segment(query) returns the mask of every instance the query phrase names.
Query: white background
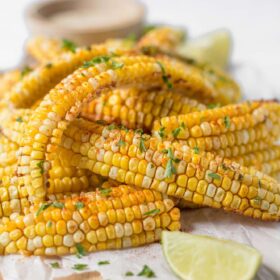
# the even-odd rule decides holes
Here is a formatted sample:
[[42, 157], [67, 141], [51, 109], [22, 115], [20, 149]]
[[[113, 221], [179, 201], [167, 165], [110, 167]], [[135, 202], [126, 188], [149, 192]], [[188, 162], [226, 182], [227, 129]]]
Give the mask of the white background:
[[[147, 7], [148, 13], [148, 21], [153, 22], [165, 23], [179, 25], [187, 27], [191, 36], [197, 36], [209, 31], [223, 27], [231, 30], [234, 41], [233, 64], [246, 63], [258, 69], [262, 72], [262, 78], [277, 91], [280, 97], [280, 79], [279, 75], [280, 63], [280, 0], [213, 0], [209, 1], [205, 0], [143, 0]], [[0, 69], [4, 69], [9, 68], [17, 64], [22, 54], [24, 42], [28, 35], [27, 31], [24, 24], [24, 8], [33, 0], [0, 0]]]

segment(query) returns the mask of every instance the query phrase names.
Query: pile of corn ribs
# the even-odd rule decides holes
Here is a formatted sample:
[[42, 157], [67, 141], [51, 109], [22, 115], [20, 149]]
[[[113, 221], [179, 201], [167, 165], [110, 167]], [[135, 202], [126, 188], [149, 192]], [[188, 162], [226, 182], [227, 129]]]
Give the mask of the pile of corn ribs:
[[138, 40], [124, 39], [114, 39], [87, 47], [79, 47], [67, 40], [56, 40], [39, 37], [29, 40], [28, 52], [36, 60], [35, 67], [28, 67], [3, 74], [0, 78], [0, 151], [0, 254], [42, 255], [53, 256], [120, 248], [134, 247], [154, 242], [160, 239], [162, 230], [176, 231], [180, 229], [180, 209], [187, 207], [212, 207], [234, 212], [253, 218], [278, 221], [280, 217], [280, 184], [277, 180], [280, 176], [280, 147], [276, 144], [280, 134], [280, 104], [276, 101], [241, 101], [239, 86], [223, 71], [178, 55], [176, 48], [183, 38], [182, 32], [172, 28], [162, 27], [149, 31]]

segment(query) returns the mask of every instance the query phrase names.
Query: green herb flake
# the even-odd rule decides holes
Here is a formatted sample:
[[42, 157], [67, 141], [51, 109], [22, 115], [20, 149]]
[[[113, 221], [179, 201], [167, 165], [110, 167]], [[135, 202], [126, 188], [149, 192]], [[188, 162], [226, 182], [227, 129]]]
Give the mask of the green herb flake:
[[199, 154], [200, 151], [199, 147], [195, 146], [193, 149], [193, 150], [195, 154]]
[[43, 174], [44, 172], [44, 161], [42, 160], [43, 161], [39, 161], [37, 164], [37, 166], [40, 170], [40, 174]]
[[67, 39], [63, 39], [62, 42], [62, 47], [63, 49], [71, 51], [73, 53], [77, 52], [76, 51], [77, 45], [73, 42]]
[[209, 173], [208, 176], [209, 177], [213, 179], [220, 180], [221, 179], [220, 175], [219, 175], [216, 173]]
[[52, 63], [48, 63], [44, 66], [48, 69], [52, 68], [53, 64], [52, 66]]
[[135, 33], [130, 33], [124, 40], [129, 43], [135, 43], [137, 41], [137, 37]]
[[220, 104], [218, 103], [214, 104], [216, 103], [211, 103], [207, 105], [208, 110], [209, 109], [213, 109], [221, 107], [220, 106]]
[[162, 79], [165, 84], [166, 84], [168, 89], [172, 89], [173, 88], [173, 84], [170, 81], [167, 75], [166, 76], [166, 71], [162, 63], [158, 61], [156, 63], [159, 65], [162, 73]]
[[231, 122], [230, 121], [230, 117], [228, 116], [227, 115], [224, 119], [224, 123], [226, 128], [229, 129], [230, 127]]
[[56, 201], [55, 200], [52, 204], [52, 206], [56, 208], [63, 209], [65, 205], [64, 204], [64, 203]]
[[165, 128], [166, 127], [161, 127], [158, 132], [159, 136], [163, 139], [165, 136], [165, 132], [164, 134]]
[[106, 128], [110, 131], [116, 129], [117, 127], [115, 124], [111, 124]]
[[152, 210], [151, 210], [144, 213], [144, 216], [153, 215], [155, 215], [159, 213], [160, 211], [161, 210], [157, 208]]
[[124, 65], [124, 63], [113, 61], [112, 62], [112, 69], [115, 69], [113, 70], [117, 69], [121, 69]]
[[84, 270], [88, 268], [88, 265], [86, 264], [74, 264], [74, 267], [73, 265], [72, 269], [80, 271]]
[[75, 205], [76, 209], [79, 210], [83, 208], [85, 207], [83, 206], [85, 206], [83, 202], [79, 201], [77, 201]]
[[36, 217], [40, 215], [40, 213], [47, 209], [48, 208], [53, 204], [51, 203], [45, 203], [41, 204], [41, 205], [35, 215], [36, 215]]
[[136, 128], [135, 133], [143, 135], [141, 134], [143, 134], [143, 130], [141, 129], [137, 129]]
[[126, 144], [126, 142], [124, 140], [120, 139], [117, 144], [119, 147], [125, 146]]
[[80, 258], [83, 256], [87, 255], [86, 254], [84, 247], [79, 243], [78, 242], [75, 246], [77, 251], [77, 257]]
[[52, 221], [49, 220], [46, 225], [47, 228], [50, 228], [52, 225]]
[[99, 260], [98, 265], [106, 265], [110, 264], [110, 262], [106, 260], [104, 261], [100, 261]]
[[174, 138], [178, 138], [177, 137], [179, 134], [181, 130], [181, 128], [179, 127], [177, 128], [173, 130], [172, 129], [172, 134]]
[[103, 188], [105, 189], [100, 189], [100, 192], [102, 196], [109, 196], [112, 191], [112, 189], [110, 188]]
[[137, 276], [144, 276], [148, 278], [155, 278], [156, 276], [154, 272], [153, 272], [149, 266], [145, 265], [144, 266], [141, 272], [138, 273]]
[[23, 122], [23, 121], [22, 117], [17, 117], [16, 120], [18, 122]]
[[90, 60], [85, 62], [84, 63], [82, 66], [84, 68], [86, 68], [97, 65], [98, 64], [105, 63], [107, 64], [111, 57], [109, 56], [97, 56]]
[[145, 147], [145, 143], [146, 139], [141, 135], [140, 139], [139, 148], [141, 153], [148, 151], [147, 150], [146, 145]]
[[60, 267], [59, 263], [58, 262], [57, 262], [50, 263], [50, 266], [55, 269], [59, 269]]
[[134, 273], [130, 271], [127, 271], [125, 274], [125, 276], [129, 277], [130, 276], [134, 276]]
[[153, 30], [157, 28], [157, 26], [155, 25], [146, 25], [145, 27], [144, 25], [143, 32], [144, 35]]
[[21, 74], [21, 79], [30, 73], [33, 69], [31, 67], [27, 66], [26, 66], [22, 69]]

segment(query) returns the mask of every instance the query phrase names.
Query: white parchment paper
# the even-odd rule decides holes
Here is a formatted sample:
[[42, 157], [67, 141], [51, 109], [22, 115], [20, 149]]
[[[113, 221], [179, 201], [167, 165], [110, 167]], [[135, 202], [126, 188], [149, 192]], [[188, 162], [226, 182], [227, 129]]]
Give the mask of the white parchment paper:
[[[157, 275], [157, 279], [169, 280], [178, 279], [170, 270], [164, 258], [159, 244], [153, 244], [142, 248], [93, 253], [78, 260], [76, 256], [70, 256], [54, 259], [35, 257], [11, 256], [0, 257], [0, 270], [3, 278], [9, 280], [44, 280], [53, 279], [73, 274], [72, 266], [76, 263], [83, 263], [88, 264], [90, 270], [95, 271], [99, 271], [103, 279], [119, 280], [124, 279], [143, 279], [138, 277], [125, 277], [126, 271], [131, 271], [135, 274], [139, 273], [145, 264], [149, 265]], [[182, 211], [182, 230], [190, 233], [208, 235], [233, 240], [253, 246], [261, 252], [263, 256], [263, 264], [256, 278], [258, 280], [275, 280], [280, 279], [280, 223], [266, 222], [258, 221], [231, 213], [226, 213], [221, 210], [202, 208], [203, 209], [187, 210]], [[233, 68], [233, 74], [239, 82], [247, 98], [253, 99], [262, 98], [280, 98], [280, 92], [275, 89], [270, 87], [263, 78], [262, 71], [249, 64], [243, 64], [247, 66], [239, 65]], [[61, 265], [62, 269], [51, 269], [49, 264], [57, 260]], [[108, 260], [111, 264], [100, 266], [96, 263], [103, 260]], [[83, 279], [101, 279], [92, 277]]]

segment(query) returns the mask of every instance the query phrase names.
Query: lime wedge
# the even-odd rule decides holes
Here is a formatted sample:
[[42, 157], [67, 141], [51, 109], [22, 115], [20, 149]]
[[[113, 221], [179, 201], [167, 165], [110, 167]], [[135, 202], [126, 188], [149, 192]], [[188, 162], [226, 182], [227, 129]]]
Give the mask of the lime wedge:
[[182, 279], [189, 280], [245, 280], [252, 279], [256, 273], [261, 263], [262, 258], [259, 252], [253, 248], [231, 241], [222, 240], [210, 237], [195, 235], [179, 232], [172, 232], [164, 231], [162, 234], [162, 245], [165, 257], [174, 273]]
[[205, 35], [188, 41], [178, 47], [177, 51], [180, 55], [194, 59], [201, 63], [207, 63], [212, 64], [221, 68], [225, 68], [228, 66], [230, 58], [232, 43], [231, 35], [229, 31], [225, 30], [218, 30], [213, 32], [212, 32]]

